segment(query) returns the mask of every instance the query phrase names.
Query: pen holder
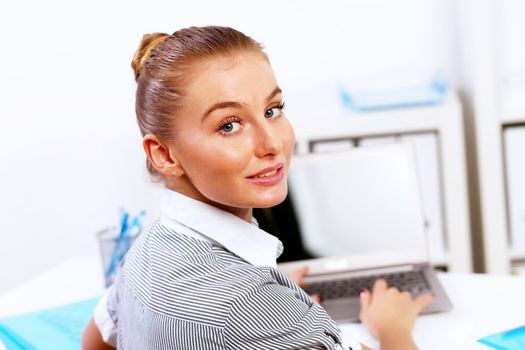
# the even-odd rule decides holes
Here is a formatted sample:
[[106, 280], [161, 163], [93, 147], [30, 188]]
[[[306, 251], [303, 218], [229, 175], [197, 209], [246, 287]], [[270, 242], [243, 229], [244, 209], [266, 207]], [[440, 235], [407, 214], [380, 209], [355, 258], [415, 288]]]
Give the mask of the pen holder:
[[106, 288], [110, 286], [113, 282], [117, 271], [120, 264], [125, 255], [140, 232], [138, 232], [133, 235], [128, 235], [121, 237], [119, 237], [120, 230], [116, 227], [110, 227], [99, 231], [96, 235], [100, 249], [105, 285]]

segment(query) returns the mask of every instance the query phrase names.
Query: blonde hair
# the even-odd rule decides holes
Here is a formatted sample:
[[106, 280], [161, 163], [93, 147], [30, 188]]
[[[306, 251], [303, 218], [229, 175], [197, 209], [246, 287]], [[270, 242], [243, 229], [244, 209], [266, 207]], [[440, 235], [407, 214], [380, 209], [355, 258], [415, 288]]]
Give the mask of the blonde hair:
[[132, 62], [132, 67], [134, 71], [135, 75], [135, 80], [137, 80], [144, 65], [147, 60], [150, 56], [153, 49], [154, 48], [168, 38], [170, 34], [162, 33], [152, 33], [143, 35], [139, 48], [135, 52]]
[[[136, 111], [137, 121], [142, 135], [153, 134], [162, 140], [170, 140], [173, 136], [174, 120], [177, 116], [184, 97], [184, 87], [192, 64], [201, 59], [244, 51], [249, 51], [259, 53], [268, 60], [262, 45], [243, 33], [229, 27], [211, 26], [204, 27], [191, 27], [182, 29], [170, 35], [163, 33], [156, 33], [144, 35], [132, 61], [132, 66], [137, 84], [136, 97]], [[148, 172], [156, 179], [158, 174], [151, 164], [148, 158], [147, 163]]]

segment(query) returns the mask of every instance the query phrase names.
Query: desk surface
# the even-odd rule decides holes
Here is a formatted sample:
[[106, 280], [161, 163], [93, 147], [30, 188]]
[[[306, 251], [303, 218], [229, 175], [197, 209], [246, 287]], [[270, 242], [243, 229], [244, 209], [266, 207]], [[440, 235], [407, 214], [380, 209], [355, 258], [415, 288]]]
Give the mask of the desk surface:
[[[454, 309], [449, 312], [419, 317], [414, 332], [414, 336], [419, 347], [426, 350], [441, 349], [491, 349], [475, 341], [480, 338], [490, 334], [509, 329], [525, 324], [525, 303], [523, 299], [525, 292], [525, 277], [497, 276], [474, 274], [459, 274], [439, 273], [439, 278], [442, 282], [454, 305]], [[77, 258], [66, 262], [38, 277], [0, 296], [0, 317], [47, 308], [94, 297], [104, 293], [102, 271], [99, 260], [95, 258]], [[377, 348], [377, 343], [367, 332], [362, 324], [341, 324], [345, 337], [356, 337], [365, 344]]]

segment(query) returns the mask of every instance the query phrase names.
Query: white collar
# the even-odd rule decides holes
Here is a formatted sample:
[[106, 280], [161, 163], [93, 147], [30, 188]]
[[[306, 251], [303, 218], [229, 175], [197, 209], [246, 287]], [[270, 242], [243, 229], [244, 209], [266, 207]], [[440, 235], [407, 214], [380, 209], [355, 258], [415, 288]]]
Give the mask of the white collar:
[[208, 204], [201, 202], [171, 190], [166, 190], [161, 207], [161, 223], [175, 230], [180, 233], [188, 235], [198, 239], [209, 241], [220, 245], [255, 266], [263, 266], [276, 267], [276, 260], [282, 249], [282, 244], [277, 238], [258, 228], [255, 219], [251, 224], [232, 214]]

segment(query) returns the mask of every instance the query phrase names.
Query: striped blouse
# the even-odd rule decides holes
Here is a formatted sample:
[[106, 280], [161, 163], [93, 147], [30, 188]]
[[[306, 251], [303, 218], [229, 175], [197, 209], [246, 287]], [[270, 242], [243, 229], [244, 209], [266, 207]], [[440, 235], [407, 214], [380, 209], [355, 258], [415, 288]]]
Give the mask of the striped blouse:
[[[116, 335], [117, 349], [179, 349], [183, 350], [250, 349], [343, 349], [342, 334], [338, 327], [321, 306], [313, 301], [305, 292], [276, 268], [276, 258], [282, 251], [282, 245], [275, 237], [229, 213], [171, 191], [167, 191], [161, 210], [161, 217], [144, 231], [134, 244], [120, 267], [115, 283], [96, 310], [95, 323], [107, 337], [108, 322]], [[344, 349], [361, 349], [358, 344], [346, 344]]]

